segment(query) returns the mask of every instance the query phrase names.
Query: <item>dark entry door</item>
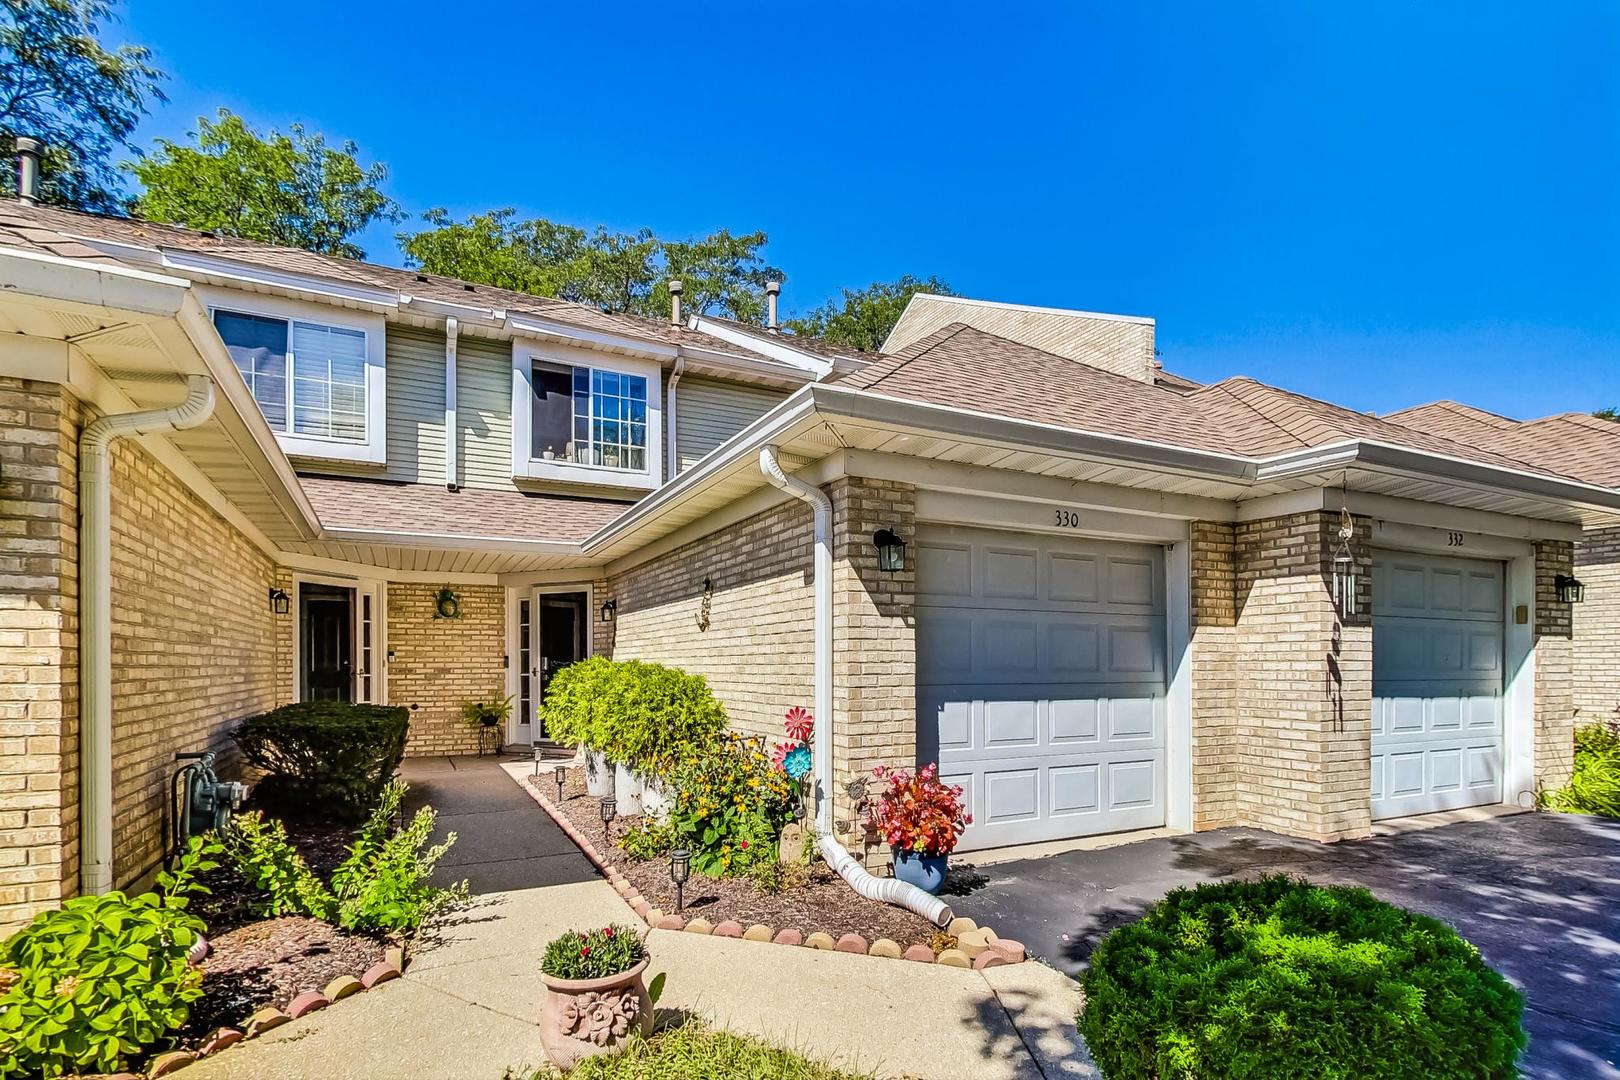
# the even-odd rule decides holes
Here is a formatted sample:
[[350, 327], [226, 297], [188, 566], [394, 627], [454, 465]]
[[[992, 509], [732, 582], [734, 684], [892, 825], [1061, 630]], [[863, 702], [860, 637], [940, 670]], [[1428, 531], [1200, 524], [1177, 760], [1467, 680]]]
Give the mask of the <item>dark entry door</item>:
[[305, 700], [328, 700], [351, 701], [353, 689], [353, 625], [354, 597], [352, 589], [304, 582], [300, 587], [302, 653], [304, 666], [303, 695]]
[[[542, 702], [551, 679], [558, 671], [585, 657], [585, 642], [586, 596], [582, 593], [540, 594], [538, 598], [538, 675]], [[536, 738], [546, 738], [542, 708], [540, 726]]]

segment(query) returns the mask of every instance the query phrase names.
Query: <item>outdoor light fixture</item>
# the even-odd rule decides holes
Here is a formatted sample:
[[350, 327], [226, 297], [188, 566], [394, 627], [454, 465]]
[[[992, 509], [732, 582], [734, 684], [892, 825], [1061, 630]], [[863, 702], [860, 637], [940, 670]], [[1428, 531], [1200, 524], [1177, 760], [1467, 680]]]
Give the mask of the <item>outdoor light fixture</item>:
[[269, 605], [275, 615], [286, 615], [290, 609], [290, 597], [283, 589], [273, 587], [268, 590]]
[[1567, 604], [1581, 603], [1584, 599], [1584, 584], [1573, 576], [1565, 575], [1556, 575], [1554, 579], [1554, 585], [1557, 597], [1560, 602]]
[[617, 604], [615, 599], [610, 599], [601, 605], [600, 614], [600, 621], [604, 623], [608, 623], [613, 621], [615, 617]]
[[892, 530], [885, 528], [874, 533], [872, 540], [877, 550], [877, 562], [880, 571], [891, 573], [904, 570], [905, 542]]
[[603, 824], [603, 832], [604, 844], [608, 838], [608, 828], [615, 815], [615, 797], [611, 795], [602, 796], [599, 803], [600, 816]]
[[1357, 574], [1355, 560], [1349, 545], [1354, 536], [1355, 530], [1353, 519], [1347, 507], [1341, 511], [1341, 521], [1337, 532], [1338, 542], [1333, 556], [1332, 581], [1333, 600], [1343, 616], [1350, 617], [1358, 614], [1357, 597]]
[[538, 744], [532, 745], [533, 763], [533, 767], [532, 778], [537, 779], [540, 774], [540, 767], [543, 756], [543, 748]]
[[682, 912], [684, 905], [683, 889], [690, 872], [690, 852], [682, 847], [670, 851], [670, 875], [676, 891], [676, 912]]
[[566, 766], [559, 764], [554, 768], [554, 778], [557, 789], [557, 798], [559, 806], [563, 800], [563, 790], [565, 782], [566, 772]]

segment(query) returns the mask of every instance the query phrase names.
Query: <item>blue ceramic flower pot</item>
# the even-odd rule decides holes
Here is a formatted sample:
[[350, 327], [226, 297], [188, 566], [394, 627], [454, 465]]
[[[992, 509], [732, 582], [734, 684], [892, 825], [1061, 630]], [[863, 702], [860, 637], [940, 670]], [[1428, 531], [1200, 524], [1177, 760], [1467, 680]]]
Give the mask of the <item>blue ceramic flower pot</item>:
[[946, 876], [948, 855], [926, 856], [912, 851], [891, 848], [893, 859], [893, 872], [895, 878], [917, 887], [932, 895], [938, 893], [943, 886]]

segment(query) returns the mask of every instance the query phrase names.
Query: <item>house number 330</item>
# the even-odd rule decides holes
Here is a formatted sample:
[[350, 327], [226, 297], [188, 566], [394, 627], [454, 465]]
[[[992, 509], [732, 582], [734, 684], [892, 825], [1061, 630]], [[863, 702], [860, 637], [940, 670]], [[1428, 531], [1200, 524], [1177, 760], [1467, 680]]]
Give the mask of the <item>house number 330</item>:
[[1057, 526], [1064, 528], [1076, 529], [1080, 527], [1080, 516], [1072, 511], [1058, 508], [1055, 512], [1055, 521]]

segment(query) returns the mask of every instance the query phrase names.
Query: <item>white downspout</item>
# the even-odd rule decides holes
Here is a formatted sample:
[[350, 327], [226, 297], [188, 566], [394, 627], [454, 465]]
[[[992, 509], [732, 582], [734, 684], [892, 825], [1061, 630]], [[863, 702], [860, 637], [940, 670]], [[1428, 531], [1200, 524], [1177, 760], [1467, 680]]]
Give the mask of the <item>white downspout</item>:
[[198, 426], [212, 415], [215, 402], [215, 384], [205, 375], [187, 376], [188, 396], [175, 407], [103, 416], [82, 429], [78, 445], [80, 644], [79, 688], [80, 820], [80, 893], [96, 895], [113, 889], [113, 817], [111, 683], [110, 465], [111, 444], [119, 438], [180, 430]]
[[684, 371], [685, 357], [683, 353], [677, 357], [667, 384], [663, 419], [666, 426], [666, 441], [664, 477], [665, 482], [673, 480], [679, 471], [677, 435], [676, 390]]
[[448, 490], [455, 491], [459, 489], [459, 468], [457, 456], [457, 409], [457, 377], [458, 320], [454, 317], [446, 317], [445, 371], [445, 404], [444, 411], [446, 444], [445, 448], [446, 478], [445, 482]]
[[880, 879], [867, 872], [834, 837], [833, 820], [834, 775], [832, 737], [833, 715], [833, 510], [831, 500], [818, 487], [786, 474], [779, 463], [776, 446], [764, 446], [759, 453], [760, 468], [766, 479], [774, 486], [810, 505], [814, 512], [813, 619], [814, 738], [813, 759], [816, 772], [816, 816], [817, 846], [824, 860], [861, 896], [903, 906], [942, 927], [950, 923], [954, 915], [948, 905], [917, 887], [895, 879]]

